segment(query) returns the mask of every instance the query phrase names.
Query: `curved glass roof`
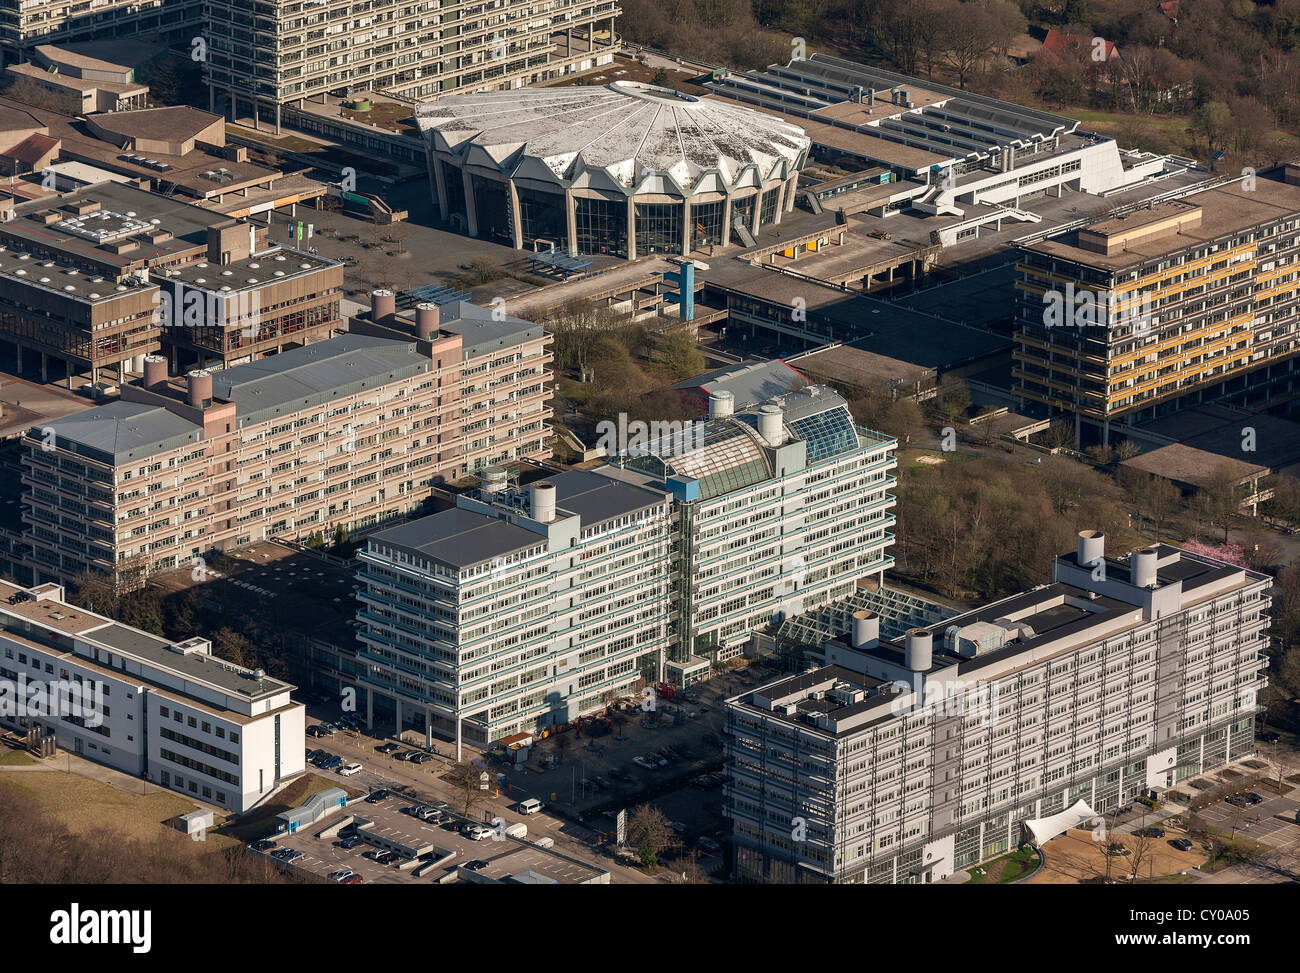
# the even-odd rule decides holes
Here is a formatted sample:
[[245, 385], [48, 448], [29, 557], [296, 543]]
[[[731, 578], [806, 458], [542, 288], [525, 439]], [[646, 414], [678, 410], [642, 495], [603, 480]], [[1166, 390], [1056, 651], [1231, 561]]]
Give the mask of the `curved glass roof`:
[[771, 477], [773, 473], [765, 452], [752, 436], [736, 423], [728, 420], [710, 420], [693, 424], [684, 432], [650, 443], [640, 455], [626, 456], [625, 465], [659, 477], [676, 476], [698, 479], [701, 499], [709, 499], [734, 490], [759, 483]]

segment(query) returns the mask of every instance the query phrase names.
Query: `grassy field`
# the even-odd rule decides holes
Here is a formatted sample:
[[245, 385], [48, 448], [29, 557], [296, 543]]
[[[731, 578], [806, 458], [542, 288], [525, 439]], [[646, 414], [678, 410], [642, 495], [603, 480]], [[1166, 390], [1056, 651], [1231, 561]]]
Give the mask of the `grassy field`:
[[[168, 792], [157, 792], [148, 794], [132, 793], [92, 779], [64, 772], [53, 771], [48, 773], [0, 774], [0, 786], [10, 789], [33, 801], [76, 833], [86, 833], [103, 827], [122, 833], [132, 839], [150, 841], [156, 839], [160, 828], [170, 828], [168, 822], [177, 815], [198, 809], [198, 805], [180, 795]], [[217, 837], [218, 846], [233, 844], [229, 839]], [[212, 848], [210, 835], [208, 849]]]
[[0, 766], [28, 766], [37, 764], [37, 760], [22, 750], [8, 750], [0, 755]]

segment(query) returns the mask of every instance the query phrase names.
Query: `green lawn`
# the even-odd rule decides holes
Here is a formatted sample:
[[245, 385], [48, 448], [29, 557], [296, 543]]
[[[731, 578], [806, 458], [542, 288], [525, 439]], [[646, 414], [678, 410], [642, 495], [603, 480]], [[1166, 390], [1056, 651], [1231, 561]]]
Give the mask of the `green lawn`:
[[1012, 852], [978, 867], [983, 874], [978, 874], [975, 869], [970, 869], [971, 880], [970, 884], [1006, 884], [1029, 875], [1038, 867], [1039, 857], [1034, 850], [1025, 848]]
[[0, 755], [0, 766], [25, 766], [37, 764], [37, 760], [25, 752], [21, 750], [9, 750]]

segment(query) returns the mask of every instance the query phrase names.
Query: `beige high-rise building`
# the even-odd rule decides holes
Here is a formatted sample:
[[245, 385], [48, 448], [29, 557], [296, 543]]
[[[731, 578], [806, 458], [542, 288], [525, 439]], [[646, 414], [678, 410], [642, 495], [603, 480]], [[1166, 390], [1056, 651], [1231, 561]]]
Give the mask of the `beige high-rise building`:
[[303, 101], [354, 90], [387, 92], [410, 98], [427, 98], [458, 91], [501, 90], [546, 81], [612, 61], [616, 39], [613, 23], [622, 10], [614, 0], [391, 0], [306, 0], [273, 5], [242, 0], [208, 0], [204, 7], [207, 56], [204, 67], [214, 106], [220, 94], [237, 114], [257, 105], [263, 117], [279, 126], [281, 105], [300, 107]]

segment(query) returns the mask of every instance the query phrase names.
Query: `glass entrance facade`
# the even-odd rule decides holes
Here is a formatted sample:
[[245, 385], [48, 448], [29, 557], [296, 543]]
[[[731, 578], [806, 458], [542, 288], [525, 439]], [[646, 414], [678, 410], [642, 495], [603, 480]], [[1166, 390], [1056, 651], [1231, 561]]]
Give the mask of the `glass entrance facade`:
[[681, 254], [683, 210], [682, 203], [636, 203], [635, 207], [636, 219], [636, 236], [639, 255], [650, 253], [664, 253]]
[[568, 239], [566, 226], [565, 199], [564, 194], [545, 192], [522, 187], [517, 189], [518, 194], [522, 241], [526, 247], [538, 240], [550, 241], [557, 249], [567, 249]]
[[627, 239], [627, 202], [623, 199], [612, 200], [577, 198], [575, 202], [575, 216], [578, 250], [581, 255], [609, 255], [624, 257], [628, 256]]
[[723, 227], [725, 199], [713, 202], [696, 204], [691, 207], [692, 250], [721, 245]]

